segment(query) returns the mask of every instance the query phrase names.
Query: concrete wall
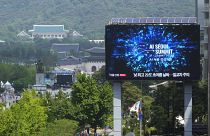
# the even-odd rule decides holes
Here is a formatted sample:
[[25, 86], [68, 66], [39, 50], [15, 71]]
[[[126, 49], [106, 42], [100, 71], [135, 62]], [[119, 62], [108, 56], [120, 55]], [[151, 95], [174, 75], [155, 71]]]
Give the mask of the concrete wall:
[[85, 73], [89, 74], [93, 74], [95, 72], [92, 71], [92, 67], [95, 66], [96, 67], [96, 71], [98, 71], [101, 67], [105, 65], [105, 62], [101, 62], [103, 61], [99, 62], [88, 62], [82, 63], [82, 69]]

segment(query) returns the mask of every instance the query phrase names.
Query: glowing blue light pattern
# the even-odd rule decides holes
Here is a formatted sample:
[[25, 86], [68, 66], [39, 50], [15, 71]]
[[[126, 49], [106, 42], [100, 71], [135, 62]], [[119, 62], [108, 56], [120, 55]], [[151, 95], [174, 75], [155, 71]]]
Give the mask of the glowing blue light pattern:
[[[115, 47], [113, 51], [112, 56], [114, 58], [121, 58], [126, 62], [128, 67], [129, 67], [135, 72], [145, 71], [146, 72], [154, 72], [165, 71], [176, 70], [181, 71], [182, 69], [181, 68], [188, 65], [189, 61], [187, 57], [185, 57], [184, 53], [191, 52], [193, 48], [194, 49], [198, 48], [197, 46], [190, 42], [188, 38], [179, 39], [178, 35], [173, 33], [173, 29], [176, 29], [176, 27], [172, 27], [171, 32], [166, 29], [169, 27], [163, 26], [145, 26], [141, 28], [139, 28], [133, 32], [134, 30], [133, 29], [129, 29], [127, 33], [119, 33], [118, 37], [115, 41], [116, 46]], [[168, 53], [157, 54], [157, 48], [150, 48], [150, 46], [155, 46], [161, 48], [161, 50], [158, 50], [163, 52], [164, 48], [166, 53], [169, 49], [173, 52], [166, 54]], [[164, 45], [168, 47], [161, 47], [159, 46], [164, 46]], [[180, 37], [184, 37], [186, 36], [182, 36]]]

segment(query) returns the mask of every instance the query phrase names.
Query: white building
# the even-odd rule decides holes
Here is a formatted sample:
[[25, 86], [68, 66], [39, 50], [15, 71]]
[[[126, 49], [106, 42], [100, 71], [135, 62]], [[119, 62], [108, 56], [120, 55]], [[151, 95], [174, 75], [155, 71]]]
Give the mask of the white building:
[[32, 37], [33, 38], [37, 37], [45, 39], [62, 39], [66, 37], [67, 37], [67, 35], [69, 32], [69, 30], [65, 30], [64, 27], [64, 25], [33, 25], [33, 29], [28, 31], [31, 33]]
[[12, 86], [8, 81], [4, 84], [3, 83], [1, 80], [1, 85], [0, 87], [4, 89], [5, 91], [1, 94], [0, 95], [0, 103], [4, 103], [6, 108], [9, 108], [19, 100], [20, 100], [21, 97], [16, 95], [15, 95], [14, 91], [15, 92], [14, 88]]

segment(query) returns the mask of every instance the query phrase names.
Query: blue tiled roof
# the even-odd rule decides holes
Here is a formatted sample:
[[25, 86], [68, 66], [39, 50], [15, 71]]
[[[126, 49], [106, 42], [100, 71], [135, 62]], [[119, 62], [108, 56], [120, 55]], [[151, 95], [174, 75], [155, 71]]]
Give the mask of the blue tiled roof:
[[34, 25], [33, 30], [29, 30], [31, 31], [36, 32], [64, 32], [67, 30], [64, 30], [64, 25]]

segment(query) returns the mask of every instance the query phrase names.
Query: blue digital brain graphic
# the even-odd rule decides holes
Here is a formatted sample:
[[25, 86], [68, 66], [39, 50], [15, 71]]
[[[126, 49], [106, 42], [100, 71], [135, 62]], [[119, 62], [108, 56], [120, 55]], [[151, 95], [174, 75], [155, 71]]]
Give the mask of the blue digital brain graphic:
[[[184, 30], [180, 29], [177, 30], [177, 26], [152, 25], [148, 26], [129, 27], [122, 31], [118, 31], [115, 35], [112, 42], [114, 46], [112, 48], [111, 56], [114, 61], [118, 61], [119, 60], [124, 62], [127, 68], [132, 70], [132, 72], [167, 72], [174, 71], [179, 72], [188, 71], [191, 66], [190, 65], [189, 60], [191, 53], [197, 49], [198, 45], [188, 38], [191, 36], [185, 34]], [[114, 70], [113, 67], [109, 67], [111, 71]]]

